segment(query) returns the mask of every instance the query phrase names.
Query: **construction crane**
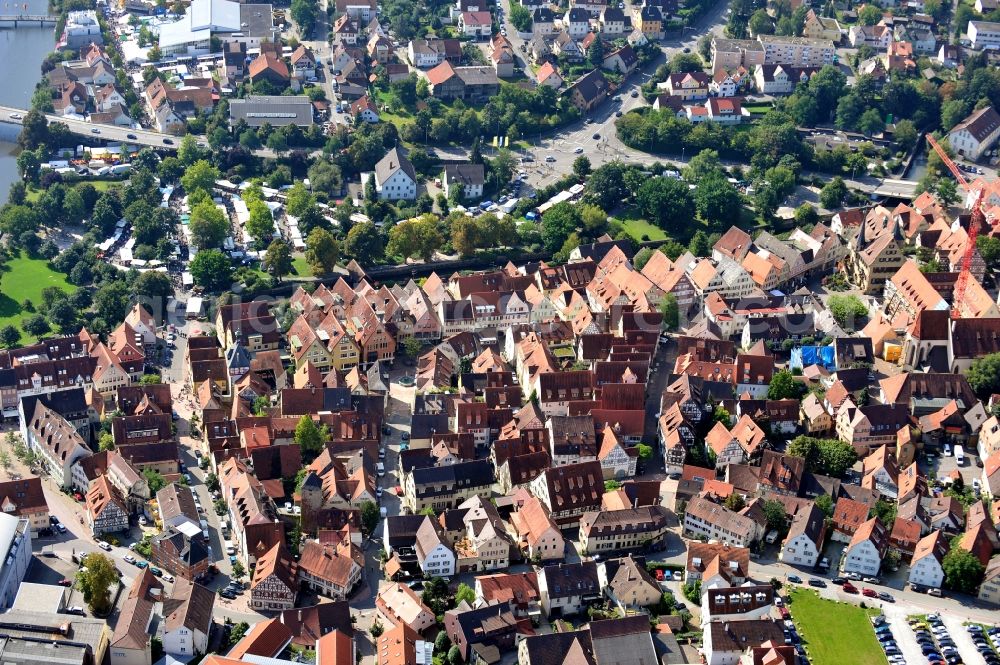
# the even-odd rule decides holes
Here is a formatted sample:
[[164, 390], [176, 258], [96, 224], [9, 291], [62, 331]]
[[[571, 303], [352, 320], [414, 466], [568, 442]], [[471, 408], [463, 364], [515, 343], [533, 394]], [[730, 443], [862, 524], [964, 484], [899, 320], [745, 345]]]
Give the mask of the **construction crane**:
[[[959, 276], [956, 282], [951, 313], [952, 319], [962, 318], [960, 310], [965, 303], [965, 296], [971, 275], [971, 266], [977, 239], [980, 229], [985, 227], [986, 222], [985, 213], [983, 207], [985, 192], [985, 186], [979, 192], [971, 210], [971, 216], [968, 232], [968, 241], [961, 262]], [[970, 185], [966, 180], [961, 171], [940, 145], [931, 135], [927, 133], [926, 138], [928, 142], [954, 176], [962, 188], [968, 192], [972, 189]]]

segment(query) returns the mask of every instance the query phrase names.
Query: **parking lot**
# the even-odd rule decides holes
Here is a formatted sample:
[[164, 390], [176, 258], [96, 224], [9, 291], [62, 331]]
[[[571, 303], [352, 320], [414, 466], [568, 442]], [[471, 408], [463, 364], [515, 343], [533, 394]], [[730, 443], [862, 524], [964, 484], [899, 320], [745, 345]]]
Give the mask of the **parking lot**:
[[885, 608], [884, 613], [899, 648], [906, 663], [922, 663], [926, 661], [912, 629], [907, 621], [906, 612], [895, 608]]
[[972, 638], [964, 625], [962, 620], [951, 615], [946, 615], [942, 617], [943, 623], [948, 630], [963, 661], [967, 665], [985, 665], [985, 659], [979, 652], [973, 642]]

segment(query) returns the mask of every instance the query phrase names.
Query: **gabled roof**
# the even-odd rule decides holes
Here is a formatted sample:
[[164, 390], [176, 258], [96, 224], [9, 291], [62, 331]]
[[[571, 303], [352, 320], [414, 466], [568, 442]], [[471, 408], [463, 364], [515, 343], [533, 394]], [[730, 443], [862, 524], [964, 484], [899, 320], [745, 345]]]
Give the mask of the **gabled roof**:
[[166, 631], [172, 632], [183, 627], [209, 636], [212, 622], [212, 613], [215, 595], [210, 589], [180, 576], [175, 582], [172, 595], [163, 602], [164, 624]]

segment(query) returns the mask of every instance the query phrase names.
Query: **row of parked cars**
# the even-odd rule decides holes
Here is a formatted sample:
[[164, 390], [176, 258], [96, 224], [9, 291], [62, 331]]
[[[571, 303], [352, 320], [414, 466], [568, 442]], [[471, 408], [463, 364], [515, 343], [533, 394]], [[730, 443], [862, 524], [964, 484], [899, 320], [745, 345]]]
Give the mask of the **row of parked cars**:
[[960, 665], [963, 661], [955, 642], [938, 614], [931, 614], [926, 618], [929, 628], [918, 620], [911, 620], [909, 624], [913, 627], [915, 637], [919, 646], [929, 665]]
[[906, 665], [905, 659], [884, 616], [877, 616], [872, 619], [876, 636], [884, 652], [889, 663], [893, 665]]
[[966, 628], [973, 642], [977, 649], [983, 657], [987, 665], [1000, 665], [1000, 656], [997, 655], [995, 648], [1000, 642], [1000, 628], [995, 626], [984, 630], [983, 627], [977, 624], [969, 624]]

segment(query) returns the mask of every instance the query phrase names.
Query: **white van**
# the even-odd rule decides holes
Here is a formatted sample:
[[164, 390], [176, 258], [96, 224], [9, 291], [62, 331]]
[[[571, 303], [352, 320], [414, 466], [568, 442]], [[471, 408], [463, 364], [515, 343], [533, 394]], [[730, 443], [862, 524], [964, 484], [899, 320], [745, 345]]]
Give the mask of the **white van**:
[[956, 444], [954, 448], [954, 454], [957, 466], [964, 466], [964, 450], [960, 444]]

